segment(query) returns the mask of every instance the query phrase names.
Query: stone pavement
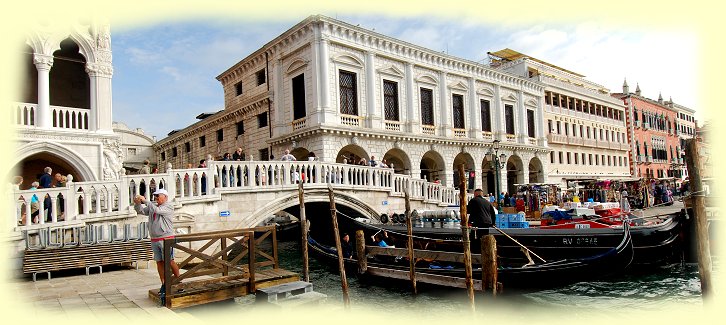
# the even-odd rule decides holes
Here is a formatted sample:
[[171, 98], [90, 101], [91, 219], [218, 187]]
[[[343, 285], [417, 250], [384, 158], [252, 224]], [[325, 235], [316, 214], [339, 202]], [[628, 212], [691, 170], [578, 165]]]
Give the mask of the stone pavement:
[[88, 316], [100, 319], [109, 319], [109, 316], [119, 320], [144, 321], [153, 320], [173, 320], [188, 319], [192, 317], [184, 312], [178, 313], [158, 305], [148, 298], [148, 289], [159, 289], [160, 283], [156, 269], [150, 264], [152, 268], [104, 270], [101, 274], [97, 273], [77, 275], [58, 276], [53, 272], [54, 278], [48, 281], [44, 274], [39, 274], [37, 282], [33, 282], [31, 278], [18, 278], [9, 280], [6, 284], [9, 290], [6, 294], [10, 297], [18, 297], [17, 301], [22, 309], [21, 313], [26, 316], [34, 315], [41, 316], [47, 316], [64, 320], [75, 319], [75, 316]]

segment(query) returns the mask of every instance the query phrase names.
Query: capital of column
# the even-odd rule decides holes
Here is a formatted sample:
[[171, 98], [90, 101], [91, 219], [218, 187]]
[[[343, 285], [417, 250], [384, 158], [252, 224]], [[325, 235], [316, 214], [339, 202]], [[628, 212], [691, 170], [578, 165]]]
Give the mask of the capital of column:
[[49, 55], [47, 55], [35, 53], [33, 57], [34, 64], [36, 65], [37, 69], [42, 70], [50, 70], [50, 69], [53, 65], [53, 57]]
[[92, 77], [100, 76], [103, 77], [111, 77], [113, 74], [113, 68], [111, 65], [92, 63], [87, 63], [86, 66], [86, 72]]

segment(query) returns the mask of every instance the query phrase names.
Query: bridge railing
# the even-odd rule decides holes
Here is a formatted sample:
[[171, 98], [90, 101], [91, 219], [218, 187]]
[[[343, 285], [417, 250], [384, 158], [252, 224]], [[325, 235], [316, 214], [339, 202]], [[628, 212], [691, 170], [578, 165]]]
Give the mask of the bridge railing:
[[[126, 215], [135, 215], [132, 200], [135, 195], [141, 195], [152, 201], [155, 189], [164, 188], [169, 194], [169, 199], [180, 204], [195, 202], [221, 200], [221, 193], [239, 193], [269, 190], [296, 190], [298, 182], [324, 185], [331, 184], [338, 189], [347, 189], [389, 191], [389, 195], [403, 197], [406, 186], [410, 187], [410, 198], [428, 203], [456, 204], [458, 195], [454, 189], [420, 179], [415, 179], [409, 175], [395, 174], [393, 168], [385, 168], [311, 161], [209, 161], [206, 168], [168, 169], [165, 173], [125, 175], [116, 180], [84, 182], [73, 182], [71, 178], [65, 187], [33, 190], [13, 190], [7, 196], [13, 211], [8, 214], [6, 229], [24, 230], [37, 224], [47, 226], [83, 222], [98, 222]], [[21, 217], [44, 214], [45, 218], [23, 218]], [[28, 204], [34, 194], [38, 199], [38, 203]]]

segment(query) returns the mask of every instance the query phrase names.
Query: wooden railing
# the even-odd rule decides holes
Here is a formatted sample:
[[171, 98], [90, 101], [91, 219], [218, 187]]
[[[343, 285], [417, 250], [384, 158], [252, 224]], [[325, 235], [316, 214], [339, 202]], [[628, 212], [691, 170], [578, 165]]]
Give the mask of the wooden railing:
[[[182, 235], [164, 240], [164, 272], [165, 296], [170, 297], [181, 289], [192, 291], [201, 291], [208, 290], [210, 285], [225, 285], [245, 291], [244, 294], [255, 292], [255, 273], [265, 267], [279, 268], [277, 249], [276, 231], [274, 226], [262, 227]], [[180, 271], [179, 277], [173, 277], [170, 263], [172, 259], [172, 249], [189, 255], [178, 264]], [[237, 294], [233, 289], [227, 294], [221, 294], [217, 297], [207, 298], [209, 301], [226, 299]], [[262, 242], [267, 240], [271, 241], [271, 251], [261, 250]], [[166, 308], [172, 308], [172, 299], [166, 299]], [[191, 280], [191, 278], [205, 277], [203, 279]], [[245, 288], [239, 288], [240, 283], [244, 284]]]

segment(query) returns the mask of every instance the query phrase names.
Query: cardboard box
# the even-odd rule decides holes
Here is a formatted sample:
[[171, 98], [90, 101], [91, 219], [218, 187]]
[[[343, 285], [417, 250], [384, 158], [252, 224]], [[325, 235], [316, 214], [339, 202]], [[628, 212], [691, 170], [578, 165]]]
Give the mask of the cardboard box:
[[502, 210], [503, 213], [512, 214], [517, 214], [516, 207], [503, 207]]

